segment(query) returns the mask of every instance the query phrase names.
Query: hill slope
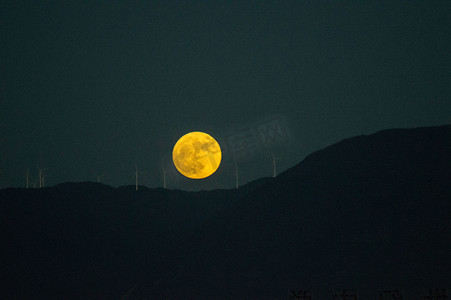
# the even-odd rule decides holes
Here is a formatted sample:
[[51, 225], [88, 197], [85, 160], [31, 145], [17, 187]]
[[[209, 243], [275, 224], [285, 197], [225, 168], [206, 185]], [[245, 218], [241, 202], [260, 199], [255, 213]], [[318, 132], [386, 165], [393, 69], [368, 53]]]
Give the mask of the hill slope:
[[316, 296], [324, 298], [335, 288], [357, 288], [362, 296], [375, 299], [378, 290], [396, 288], [403, 290], [405, 297], [437, 285], [451, 289], [451, 171], [451, 125], [426, 128], [382, 131], [373, 135], [351, 138], [314, 153], [276, 178], [264, 180], [240, 190], [222, 190], [206, 192], [190, 192], [142, 189], [137, 192], [127, 187], [117, 189], [93, 183], [72, 183], [38, 190], [8, 189], [0, 191], [1, 245], [0, 294], [8, 298], [33, 298], [44, 295], [50, 298], [135, 298], [212, 299], [286, 298], [291, 288], [311, 288]]
[[205, 228], [198, 246], [196, 259], [191, 255], [185, 259], [185, 274], [177, 285], [193, 292], [206, 291], [206, 298], [226, 292], [233, 298], [249, 296], [257, 298], [286, 296], [285, 292], [293, 288], [310, 288], [324, 298], [335, 288], [358, 288], [361, 296], [376, 299], [378, 290], [396, 288], [404, 290], [404, 296], [414, 296], [429, 287], [438, 286], [451, 287], [451, 187], [451, 126], [403, 130], [387, 130], [371, 135], [348, 139], [313, 154], [263, 187], [249, 194], [229, 211], [227, 215]]

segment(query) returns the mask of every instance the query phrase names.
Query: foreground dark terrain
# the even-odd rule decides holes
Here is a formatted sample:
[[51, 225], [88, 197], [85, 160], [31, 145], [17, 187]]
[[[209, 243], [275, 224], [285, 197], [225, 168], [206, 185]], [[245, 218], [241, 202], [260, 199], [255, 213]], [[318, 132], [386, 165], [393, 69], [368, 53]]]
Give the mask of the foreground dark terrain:
[[451, 288], [451, 125], [426, 128], [385, 130], [372, 135], [350, 138], [310, 155], [302, 162], [273, 179], [262, 179], [235, 190], [220, 190], [192, 192], [126, 187], [116, 188], [94, 183], [68, 183], [41, 189], [5, 189], [0, 191], [0, 297], [4, 298], [113, 299], [288, 299], [291, 289], [310, 289], [314, 299], [331, 299], [333, 289], [357, 289], [362, 299], [378, 299], [380, 290], [399, 289], [406, 299], [420, 299], [426, 289], [432, 287]]

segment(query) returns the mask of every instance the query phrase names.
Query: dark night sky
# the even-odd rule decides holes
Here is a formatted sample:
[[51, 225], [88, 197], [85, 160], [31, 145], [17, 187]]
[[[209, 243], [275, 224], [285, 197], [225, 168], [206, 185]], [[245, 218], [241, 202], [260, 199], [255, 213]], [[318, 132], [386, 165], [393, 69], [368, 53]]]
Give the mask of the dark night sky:
[[[229, 1], [153, 1], [149, 3], [105, 1], [68, 2], [2, 1], [0, 5], [0, 187], [24, 186], [27, 167], [36, 179], [36, 163], [47, 169], [46, 184], [52, 185], [68, 181], [96, 181], [94, 173], [106, 173], [104, 182], [113, 186], [133, 184], [134, 163], [143, 171], [142, 184], [151, 187], [162, 186], [162, 165], [168, 170], [168, 187], [193, 190], [234, 187], [234, 160], [238, 161], [241, 183], [271, 174], [271, 155], [278, 157], [278, 172], [295, 165], [312, 152], [344, 138], [389, 128], [427, 126], [451, 123], [451, 1]], [[217, 173], [202, 181], [185, 179], [175, 171], [170, 160], [173, 145], [181, 135], [194, 130], [210, 133], [223, 147], [223, 161]], [[237, 158], [231, 140], [245, 135], [246, 157]], [[262, 128], [276, 128], [279, 133], [271, 143], [263, 144], [258, 134]], [[251, 153], [249, 143], [257, 144]]]

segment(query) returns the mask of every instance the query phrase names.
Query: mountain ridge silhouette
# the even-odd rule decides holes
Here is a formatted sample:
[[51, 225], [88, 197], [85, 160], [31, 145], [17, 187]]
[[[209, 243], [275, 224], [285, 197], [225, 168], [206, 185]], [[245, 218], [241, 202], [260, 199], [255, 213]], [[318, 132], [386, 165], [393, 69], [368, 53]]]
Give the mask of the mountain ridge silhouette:
[[287, 298], [291, 289], [311, 289], [315, 298], [328, 298], [334, 288], [356, 288], [363, 298], [376, 299], [379, 290], [396, 288], [413, 297], [427, 288], [436, 286], [451, 288], [451, 248], [451, 125], [424, 128], [383, 130], [374, 134], [349, 138], [311, 154], [298, 164], [275, 177], [262, 179], [237, 189], [190, 192], [140, 187], [137, 192], [130, 186], [115, 188], [96, 183], [66, 183], [42, 189], [5, 189], [0, 191], [1, 249], [0, 294], [6, 298], [115, 298], [119, 297], [165, 299], [260, 299]]

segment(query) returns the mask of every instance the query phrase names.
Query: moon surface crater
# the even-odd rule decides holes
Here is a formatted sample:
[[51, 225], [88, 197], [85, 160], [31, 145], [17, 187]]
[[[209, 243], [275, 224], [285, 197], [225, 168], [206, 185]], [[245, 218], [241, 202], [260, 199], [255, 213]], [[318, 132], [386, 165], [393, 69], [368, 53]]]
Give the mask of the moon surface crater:
[[200, 132], [191, 132], [184, 135], [178, 140], [173, 149], [173, 161], [175, 166], [180, 173], [188, 178], [197, 179], [205, 178], [213, 174], [218, 168], [220, 164], [222, 156], [221, 148], [215, 139], [206, 133]]

